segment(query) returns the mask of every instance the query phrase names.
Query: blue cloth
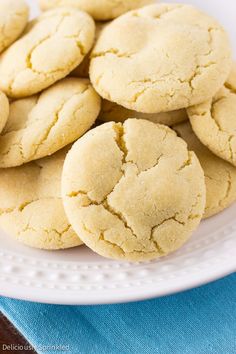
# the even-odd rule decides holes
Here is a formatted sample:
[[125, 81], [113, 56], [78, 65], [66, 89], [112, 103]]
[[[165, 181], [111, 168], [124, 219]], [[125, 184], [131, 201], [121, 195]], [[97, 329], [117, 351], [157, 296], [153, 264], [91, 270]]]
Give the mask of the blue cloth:
[[[196, 289], [168, 297], [136, 303], [99, 306], [62, 306], [38, 304], [4, 298], [0, 298], [0, 309], [12, 322], [34, 347], [35, 345], [39, 354], [46, 353], [99, 354], [124, 354], [128, 353], [137, 354], [229, 354], [236, 353], [236, 274]], [[63, 345], [66, 347], [54, 351], [53, 345]], [[49, 346], [45, 348], [39, 346]]]

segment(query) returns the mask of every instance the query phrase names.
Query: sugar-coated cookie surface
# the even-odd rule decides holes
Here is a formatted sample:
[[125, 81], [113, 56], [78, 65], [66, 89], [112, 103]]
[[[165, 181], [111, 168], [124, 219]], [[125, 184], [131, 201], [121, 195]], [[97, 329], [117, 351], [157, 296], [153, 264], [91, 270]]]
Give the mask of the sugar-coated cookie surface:
[[39, 0], [39, 3], [42, 10], [47, 10], [59, 6], [73, 6], [79, 8], [79, 9], [89, 13], [95, 20], [109, 20], [113, 19], [130, 10], [138, 8], [154, 2], [154, 0]]
[[179, 124], [173, 127], [177, 134], [187, 142], [189, 148], [195, 152], [200, 162], [205, 174], [206, 192], [206, 205], [204, 218], [206, 218], [218, 213], [228, 207], [234, 202], [236, 201], [236, 168], [229, 163], [220, 158], [215, 155], [201, 143], [194, 133], [189, 122], [184, 122], [186, 123]]
[[172, 4], [158, 4], [147, 6], [138, 10], [129, 12], [115, 20], [105, 28], [93, 50], [90, 68], [90, 77], [95, 88], [103, 98], [110, 100], [130, 109], [146, 113], [155, 113], [176, 110], [200, 103], [214, 95], [224, 83], [229, 73], [232, 62], [230, 45], [227, 34], [221, 26], [212, 18], [190, 5]]
[[1, 0], [0, 3], [0, 53], [12, 44], [21, 34], [26, 26], [28, 20], [29, 14], [29, 8], [24, 0]]
[[214, 98], [206, 102], [188, 109], [188, 113], [192, 127], [195, 133], [204, 145], [206, 145], [213, 153], [229, 162], [235, 166], [236, 166], [236, 64], [234, 64], [233, 70], [223, 88], [221, 88]]
[[73, 8], [61, 8], [46, 12], [30, 25], [23, 37], [22, 37], [3, 53], [0, 62], [0, 88], [9, 96], [15, 98], [19, 98], [37, 93], [53, 84], [66, 76], [81, 63], [84, 57], [90, 50], [94, 41], [95, 26], [94, 22], [89, 15]]
[[7, 120], [9, 116], [9, 103], [8, 99], [4, 93], [0, 91], [0, 133], [1, 133], [6, 124]]
[[10, 104], [10, 114], [6, 125], [3, 131], [0, 135], [0, 167], [2, 168], [18, 166], [24, 163], [50, 155], [77, 139], [87, 131], [94, 123], [100, 111], [100, 98], [87, 79], [67, 78], [60, 81], [44, 91], [40, 94], [14, 101]]
[[175, 111], [149, 114], [142, 113], [131, 110], [128, 109], [116, 104], [116, 103], [105, 100], [102, 100], [102, 106], [101, 110], [98, 120], [105, 122], [113, 121], [118, 122], [123, 122], [127, 119], [134, 117], [138, 119], [145, 119], [155, 123], [164, 124], [170, 126], [184, 121], [188, 119], [187, 113], [185, 109]]
[[199, 224], [205, 208], [205, 188], [204, 175], [198, 160], [193, 152], [188, 151], [186, 143], [176, 136], [175, 132], [163, 125], [156, 124], [143, 120], [130, 119], [123, 124], [110, 122], [91, 130], [75, 143], [66, 158], [63, 170], [62, 181], [62, 193], [65, 210], [71, 224], [86, 245], [101, 255], [110, 258], [137, 261], [149, 260], [166, 255], [182, 246]]
[[82, 242], [72, 229], [65, 214], [61, 197], [61, 177], [62, 169], [65, 157], [68, 150], [66, 148], [49, 157], [19, 167], [0, 170], [0, 201], [1, 205], [0, 220], [0, 226], [8, 233], [21, 242], [29, 246], [37, 248], [54, 250], [74, 247], [82, 244]]

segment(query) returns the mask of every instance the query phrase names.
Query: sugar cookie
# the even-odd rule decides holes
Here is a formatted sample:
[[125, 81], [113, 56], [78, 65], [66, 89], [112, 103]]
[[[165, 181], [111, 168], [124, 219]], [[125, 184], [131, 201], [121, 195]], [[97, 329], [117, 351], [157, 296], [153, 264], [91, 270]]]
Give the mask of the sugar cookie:
[[145, 7], [139, 10], [129, 12], [115, 20], [105, 28], [93, 50], [90, 68], [90, 78], [97, 92], [104, 98], [117, 103], [127, 108], [145, 113], [152, 113], [165, 112], [184, 108], [200, 103], [213, 96], [225, 81], [229, 73], [232, 62], [230, 45], [226, 32], [215, 20], [190, 5], [170, 4], [158, 4]]
[[29, 14], [29, 8], [24, 0], [1, 0], [0, 3], [0, 53], [8, 47], [20, 36], [24, 29], [27, 23]]
[[167, 127], [144, 120], [129, 119], [124, 124], [118, 123], [107, 123], [90, 131], [75, 143], [66, 158], [62, 176], [62, 193], [65, 210], [69, 220], [74, 229], [88, 246], [96, 252], [105, 257], [135, 261], [143, 261], [166, 255], [182, 246], [197, 227], [203, 215], [205, 206], [205, 188], [204, 175], [198, 160], [193, 152], [188, 152], [186, 143]]
[[114, 121], [117, 122], [124, 122], [126, 119], [134, 117], [140, 119], [145, 119], [151, 121], [155, 123], [164, 124], [170, 126], [184, 121], [188, 119], [188, 117], [185, 109], [176, 111], [159, 113], [149, 114], [142, 113], [130, 110], [107, 100], [102, 100], [102, 106], [101, 111], [98, 119], [104, 122]]
[[88, 80], [75, 78], [67, 78], [60, 81], [40, 94], [12, 102], [10, 106], [10, 114], [6, 125], [3, 131], [0, 135], [0, 168], [14, 167], [30, 161], [50, 155], [77, 139], [82, 135], [93, 125], [100, 110], [100, 98], [90, 84]]
[[66, 217], [62, 203], [60, 187], [61, 185], [61, 177], [62, 169], [67, 149], [63, 149], [50, 157], [39, 160], [19, 167], [0, 170], [0, 201], [1, 205], [0, 212], [0, 227], [13, 236], [19, 241], [29, 246], [44, 249], [60, 249], [78, 246], [83, 243], [73, 230]]
[[185, 123], [179, 124], [173, 127], [180, 137], [186, 141], [189, 149], [193, 150], [196, 154], [204, 171], [206, 187], [206, 208], [204, 217], [206, 218], [218, 213], [228, 207], [234, 202], [236, 201], [236, 168], [227, 162], [217, 157], [201, 143], [192, 130], [190, 123], [186, 122]]
[[7, 120], [9, 116], [9, 102], [5, 94], [0, 91], [0, 133], [1, 133], [6, 124]]
[[79, 8], [79, 9], [89, 13], [94, 19], [100, 21], [109, 20], [113, 19], [130, 10], [138, 8], [154, 2], [154, 0], [110, 0], [39, 0], [39, 3], [42, 10], [47, 10], [59, 6], [73, 6]]
[[224, 86], [214, 97], [214, 98], [206, 102], [188, 109], [188, 113], [192, 127], [195, 133], [204, 145], [208, 147], [213, 153], [236, 166], [236, 76], [235, 72], [236, 68], [236, 64], [234, 64], [234, 68], [229, 78]]
[[41, 91], [67, 75], [81, 63], [84, 57], [90, 50], [94, 41], [95, 26], [93, 21], [89, 15], [73, 8], [60, 8], [46, 12], [31, 24], [23, 37], [21, 38], [3, 53], [0, 62], [0, 87], [9, 97], [19, 98], [32, 95]]

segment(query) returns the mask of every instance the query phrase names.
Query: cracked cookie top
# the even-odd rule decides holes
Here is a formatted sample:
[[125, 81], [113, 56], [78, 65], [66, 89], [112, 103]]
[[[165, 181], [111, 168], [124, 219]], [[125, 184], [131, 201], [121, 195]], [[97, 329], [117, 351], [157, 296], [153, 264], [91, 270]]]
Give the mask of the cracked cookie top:
[[154, 0], [39, 0], [40, 8], [43, 10], [47, 10], [59, 6], [73, 6], [79, 8], [79, 9], [89, 13], [95, 20], [100, 21], [109, 20], [113, 19], [130, 10], [136, 9], [138, 8], [154, 2]]
[[95, 26], [94, 22], [89, 15], [73, 8], [62, 8], [46, 12], [36, 20], [32, 22], [21, 38], [5, 51], [0, 60], [0, 88], [9, 96], [15, 98], [19, 98], [32, 95], [41, 91], [66, 76], [81, 63], [84, 57], [90, 50], [94, 41]]
[[230, 44], [226, 33], [222, 27], [213, 19], [192, 6], [176, 4], [158, 4], [145, 7], [139, 10], [129, 12], [115, 20], [104, 29], [93, 50], [90, 68], [90, 77], [95, 88], [103, 98], [117, 103], [127, 108], [145, 113], [154, 113], [170, 111], [185, 108], [202, 102], [211, 97], [218, 91], [225, 81], [229, 73], [232, 62]]
[[87, 79], [67, 78], [60, 81], [44, 91], [40, 94], [14, 101], [10, 105], [10, 114], [6, 125], [0, 136], [0, 167], [2, 168], [18, 166], [30, 161], [50, 155], [77, 139], [87, 131], [94, 123], [100, 111], [100, 98]]
[[60, 249], [78, 246], [82, 243], [78, 236], [74, 232], [66, 217], [63, 206], [61, 196], [61, 174], [64, 161], [68, 148], [66, 148], [49, 157], [19, 167], [0, 170], [0, 226], [8, 233], [14, 237], [19, 241], [31, 247], [46, 249]]
[[170, 126], [184, 121], [188, 119], [187, 113], [185, 109], [168, 112], [157, 113], [149, 114], [137, 112], [126, 108], [116, 104], [116, 103], [105, 100], [102, 101], [102, 106], [100, 114], [98, 118], [100, 121], [107, 122], [112, 121], [119, 122], [123, 122], [127, 119], [134, 117], [138, 119], [145, 119], [150, 121], [154, 123], [164, 124]]
[[65, 210], [69, 220], [74, 229], [85, 243], [96, 252], [105, 257], [135, 261], [141, 261], [153, 259], [165, 255], [176, 250], [186, 242], [198, 225], [204, 212], [205, 204], [205, 190], [204, 175], [198, 160], [193, 152], [188, 151], [186, 143], [176, 136], [175, 132], [165, 126], [152, 123], [145, 120], [129, 119], [124, 124], [111, 122], [104, 124], [88, 132], [73, 145], [65, 160], [62, 177], [62, 193]]
[[24, 0], [1, 0], [0, 3], [0, 53], [4, 51], [8, 47], [20, 36], [27, 24], [29, 13], [29, 8]]
[[195, 133], [204, 145], [208, 147], [213, 153], [225, 160], [236, 166], [236, 63], [234, 63], [232, 71], [228, 79], [225, 84], [212, 99], [188, 109], [187, 112], [189, 116], [192, 127]]
[[187, 142], [189, 148], [195, 152], [200, 162], [204, 172], [206, 188], [206, 205], [204, 217], [206, 218], [218, 213], [231, 205], [236, 199], [236, 168], [229, 163], [220, 158], [215, 155], [201, 143], [194, 133], [189, 122], [185, 122], [174, 126], [173, 128], [181, 138]]
[[4, 128], [6, 123], [9, 116], [9, 103], [8, 99], [4, 93], [0, 91], [0, 133], [2, 132], [3, 128]]

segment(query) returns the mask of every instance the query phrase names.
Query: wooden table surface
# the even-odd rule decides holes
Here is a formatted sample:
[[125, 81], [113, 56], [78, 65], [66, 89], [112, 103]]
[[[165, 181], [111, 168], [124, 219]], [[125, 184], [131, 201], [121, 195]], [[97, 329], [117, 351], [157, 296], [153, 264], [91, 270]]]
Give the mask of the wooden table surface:
[[[9, 321], [7, 318], [0, 313], [0, 353], [21, 354], [35, 354], [37, 353], [33, 350], [29, 349], [30, 345], [26, 340], [19, 332]], [[13, 350], [13, 347], [8, 349], [6, 346], [10, 346], [11, 345], [17, 346], [18, 350]], [[20, 350], [21, 347], [26, 349]]]

